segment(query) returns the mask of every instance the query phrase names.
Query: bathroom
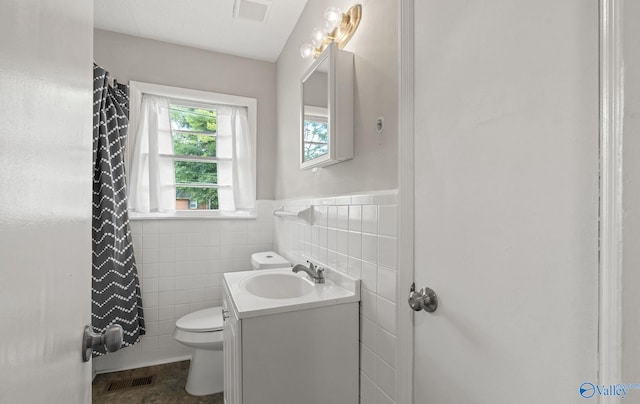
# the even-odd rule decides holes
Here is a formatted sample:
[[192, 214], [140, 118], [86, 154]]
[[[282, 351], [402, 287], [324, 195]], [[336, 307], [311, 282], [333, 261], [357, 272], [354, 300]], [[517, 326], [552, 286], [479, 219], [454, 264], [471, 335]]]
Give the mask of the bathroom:
[[[640, 382], [639, 355], [632, 341], [637, 329], [634, 264], [640, 257], [627, 240], [636, 239], [637, 169], [634, 159], [638, 84], [635, 79], [640, 55], [630, 44], [640, 11], [635, 3], [590, 0], [509, 2], [362, 0], [362, 21], [344, 50], [354, 54], [354, 158], [316, 171], [299, 169], [300, 79], [313, 61], [300, 57], [299, 50], [330, 5], [346, 10], [356, 2], [307, 0], [275, 61], [238, 57], [109, 31], [94, 26], [94, 5], [48, 0], [10, 1], [2, 5], [0, 45], [0, 108], [3, 118], [0, 154], [7, 167], [0, 174], [0, 257], [5, 264], [0, 277], [3, 349], [0, 358], [0, 402], [90, 402], [93, 374], [187, 359], [191, 352], [172, 338], [176, 320], [190, 312], [222, 304], [222, 273], [250, 270], [252, 252], [275, 250], [294, 264], [311, 259], [361, 280], [359, 402], [365, 403], [581, 402], [584, 382], [602, 385]], [[90, 178], [84, 167], [91, 166], [90, 65], [93, 60], [120, 82], [138, 81], [256, 98], [258, 103], [257, 207], [255, 219], [131, 219], [147, 331], [140, 343], [82, 364], [79, 356], [81, 329], [90, 321]], [[406, 303], [411, 283], [433, 289], [441, 300], [435, 313], [413, 312]], [[314, 223], [273, 216], [275, 209], [297, 210], [313, 205]], [[621, 162], [605, 145], [625, 137]], [[640, 402], [640, 393], [629, 390], [625, 401]], [[622, 54], [625, 68], [624, 87], [619, 83]], [[622, 94], [626, 113], [620, 114]]]

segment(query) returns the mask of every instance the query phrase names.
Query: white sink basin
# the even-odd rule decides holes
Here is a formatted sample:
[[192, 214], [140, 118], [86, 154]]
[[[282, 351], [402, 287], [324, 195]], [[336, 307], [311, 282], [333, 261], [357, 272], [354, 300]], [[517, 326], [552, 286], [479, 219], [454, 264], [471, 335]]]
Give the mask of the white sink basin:
[[314, 290], [313, 285], [310, 281], [292, 273], [263, 273], [247, 278], [241, 282], [240, 287], [253, 295], [264, 298], [273, 299], [287, 299], [300, 297], [309, 294]]
[[313, 308], [344, 303], [360, 301], [360, 280], [352, 278], [329, 268], [325, 270], [325, 283], [314, 283], [304, 272], [293, 273], [291, 267], [257, 271], [230, 272], [224, 274], [224, 286], [231, 299], [233, 308], [239, 319]]

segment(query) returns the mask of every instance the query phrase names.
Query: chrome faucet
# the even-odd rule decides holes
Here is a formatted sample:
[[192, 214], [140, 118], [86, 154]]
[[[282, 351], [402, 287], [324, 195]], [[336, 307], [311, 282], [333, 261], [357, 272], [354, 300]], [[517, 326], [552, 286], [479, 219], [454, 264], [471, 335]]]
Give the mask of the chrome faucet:
[[314, 264], [307, 260], [309, 267], [307, 267], [302, 264], [298, 264], [293, 267], [292, 272], [297, 273], [302, 270], [307, 273], [312, 280], [316, 283], [325, 283], [324, 272], [324, 268], [314, 266]]

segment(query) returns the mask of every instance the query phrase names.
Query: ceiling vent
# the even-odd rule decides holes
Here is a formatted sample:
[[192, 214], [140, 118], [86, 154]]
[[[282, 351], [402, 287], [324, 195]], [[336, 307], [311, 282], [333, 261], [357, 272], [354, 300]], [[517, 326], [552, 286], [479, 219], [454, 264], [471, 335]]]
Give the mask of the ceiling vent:
[[234, 18], [248, 20], [258, 22], [265, 22], [267, 20], [272, 2], [269, 0], [235, 0], [234, 9]]

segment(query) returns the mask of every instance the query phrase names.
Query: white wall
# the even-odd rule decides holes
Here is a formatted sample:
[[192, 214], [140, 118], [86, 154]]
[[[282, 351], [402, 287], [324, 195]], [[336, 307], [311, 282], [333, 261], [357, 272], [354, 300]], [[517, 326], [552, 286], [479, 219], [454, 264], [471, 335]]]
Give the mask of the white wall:
[[362, 404], [385, 403], [395, 403], [396, 391], [395, 378], [397, 365], [396, 318], [396, 256], [397, 234], [397, 195], [395, 191], [380, 193], [323, 198], [283, 200], [278, 203], [287, 210], [295, 211], [310, 206], [314, 207], [311, 224], [299, 219], [275, 218], [275, 245], [278, 251], [292, 262], [303, 263], [308, 259], [325, 267], [330, 267], [362, 279], [360, 327], [360, 392]]
[[[346, 10], [355, 3], [344, 0], [310, 0], [277, 61], [278, 120], [277, 159], [275, 194], [281, 205], [290, 206], [314, 205], [314, 223], [307, 224], [285, 219], [276, 218], [276, 248], [294, 263], [304, 262], [309, 257], [328, 266], [362, 278], [361, 331], [361, 403], [395, 403], [396, 343], [396, 210], [396, 191], [388, 191], [397, 188], [398, 142], [398, 0], [362, 0], [362, 20], [357, 31], [344, 50], [354, 53], [354, 159], [320, 169], [315, 173], [299, 168], [300, 104], [300, 80], [313, 61], [301, 58], [299, 52], [301, 45], [310, 41], [311, 29], [322, 24], [324, 10], [332, 5]], [[382, 134], [376, 132], [376, 119], [384, 115], [385, 128]], [[386, 192], [381, 196], [376, 191]]]
[[256, 98], [258, 102], [257, 165], [257, 192], [258, 202], [258, 218], [245, 220], [132, 220], [134, 247], [139, 270], [147, 331], [140, 344], [94, 360], [94, 369], [99, 372], [133, 368], [185, 358], [190, 351], [174, 340], [172, 335], [176, 319], [189, 312], [221, 304], [221, 272], [250, 269], [250, 253], [272, 249], [272, 200], [274, 193], [276, 111], [275, 64], [206, 51], [107, 31], [95, 30], [94, 55], [96, 63], [107, 69], [113, 77], [123, 83], [132, 80]]
[[[275, 194], [278, 199], [336, 195], [392, 189], [397, 188], [397, 131], [398, 49], [397, 0], [362, 0], [362, 20], [357, 31], [344, 49], [355, 54], [354, 111], [354, 159], [321, 169], [314, 173], [309, 170], [301, 170], [299, 166], [300, 122], [300, 80], [313, 61], [300, 58], [299, 49], [306, 42], [310, 42], [310, 33], [315, 26], [322, 26], [324, 9], [334, 5], [346, 10], [355, 3], [344, 0], [310, 0], [285, 46], [277, 62], [277, 113], [278, 119], [277, 142], [277, 160]], [[377, 134], [376, 121], [378, 116], [385, 116], [385, 129], [383, 134]]]
[[93, 360], [96, 372], [101, 373], [184, 359], [189, 356], [191, 351], [173, 339], [173, 333], [176, 320], [188, 313], [202, 309], [221, 305], [222, 289], [222, 272], [251, 270], [250, 255], [255, 252], [272, 250], [273, 233], [273, 201], [258, 201], [258, 219], [220, 220], [215, 219], [199, 220], [135, 220], [131, 222], [134, 246], [141, 283], [141, 288], [147, 334], [141, 338], [141, 343]]
[[[241, 221], [227, 222], [224, 226], [232, 235], [218, 233], [216, 222], [181, 222], [144, 221], [133, 225], [137, 256], [141, 266], [143, 299], [149, 332], [140, 345], [94, 360], [96, 371], [103, 372], [182, 358], [189, 353], [172, 339], [174, 320], [186, 312], [219, 303], [220, 272], [248, 269], [250, 252], [271, 249], [274, 219], [277, 227], [278, 250], [294, 262], [303, 262], [306, 255], [328, 266], [362, 277], [363, 287], [361, 351], [361, 389], [364, 403], [392, 403], [395, 396], [396, 345], [395, 338], [395, 302], [396, 192], [351, 196], [356, 193], [393, 189], [397, 186], [397, 7], [397, 0], [363, 1], [363, 19], [357, 32], [345, 50], [355, 53], [355, 156], [353, 160], [320, 170], [316, 173], [299, 170], [298, 144], [300, 104], [300, 78], [312, 62], [299, 57], [299, 47], [308, 40], [312, 27], [321, 24], [324, 10], [333, 4], [346, 9], [353, 4], [345, 1], [311, 0], [277, 62], [277, 94], [267, 75], [252, 79], [243, 87], [239, 81], [220, 83], [214, 73], [234, 71], [240, 62], [243, 72], [265, 68], [256, 62], [98, 30], [95, 34], [95, 60], [121, 81], [135, 80], [258, 97], [258, 125], [274, 125], [277, 105], [277, 137], [266, 138], [259, 133], [258, 198], [270, 198], [275, 194], [286, 203], [301, 203], [291, 198], [345, 195], [339, 198], [325, 199], [318, 211], [317, 220], [313, 225], [296, 224], [271, 216], [273, 206], [264, 200], [257, 224]], [[204, 232], [206, 243], [216, 242], [221, 235], [220, 245], [184, 246], [185, 240], [197, 241]], [[381, 136], [375, 129], [377, 116], [385, 116], [385, 131]], [[189, 68], [181, 70], [178, 60], [189, 60]]]
[[[640, 160], [640, 90], [640, 49], [637, 45], [637, 39], [640, 34], [638, 23], [640, 19], [640, 3], [636, 1], [624, 1], [623, 6], [623, 54], [625, 69], [624, 80], [624, 114], [623, 193], [623, 246], [623, 319], [622, 330], [623, 354], [622, 383], [640, 383], [640, 345], [637, 340], [640, 333], [640, 317], [638, 309], [640, 302], [640, 251], [637, 247], [640, 236]], [[636, 402], [640, 402], [640, 393], [636, 391], [633, 395]]]
[[0, 403], [87, 403], [91, 402], [90, 363], [81, 363], [81, 337], [84, 325], [90, 323], [91, 276], [92, 78], [92, 33], [93, 3], [89, 1], [49, 0], [2, 0], [0, 7], [0, 158], [2, 165], [0, 173], [0, 342]]
[[254, 60], [192, 48], [101, 30], [94, 30], [94, 56], [95, 62], [109, 71], [112, 77], [124, 84], [131, 80], [192, 89], [256, 98], [258, 103], [257, 128], [257, 199], [274, 199], [274, 191], [276, 124], [276, 67], [274, 63]]

